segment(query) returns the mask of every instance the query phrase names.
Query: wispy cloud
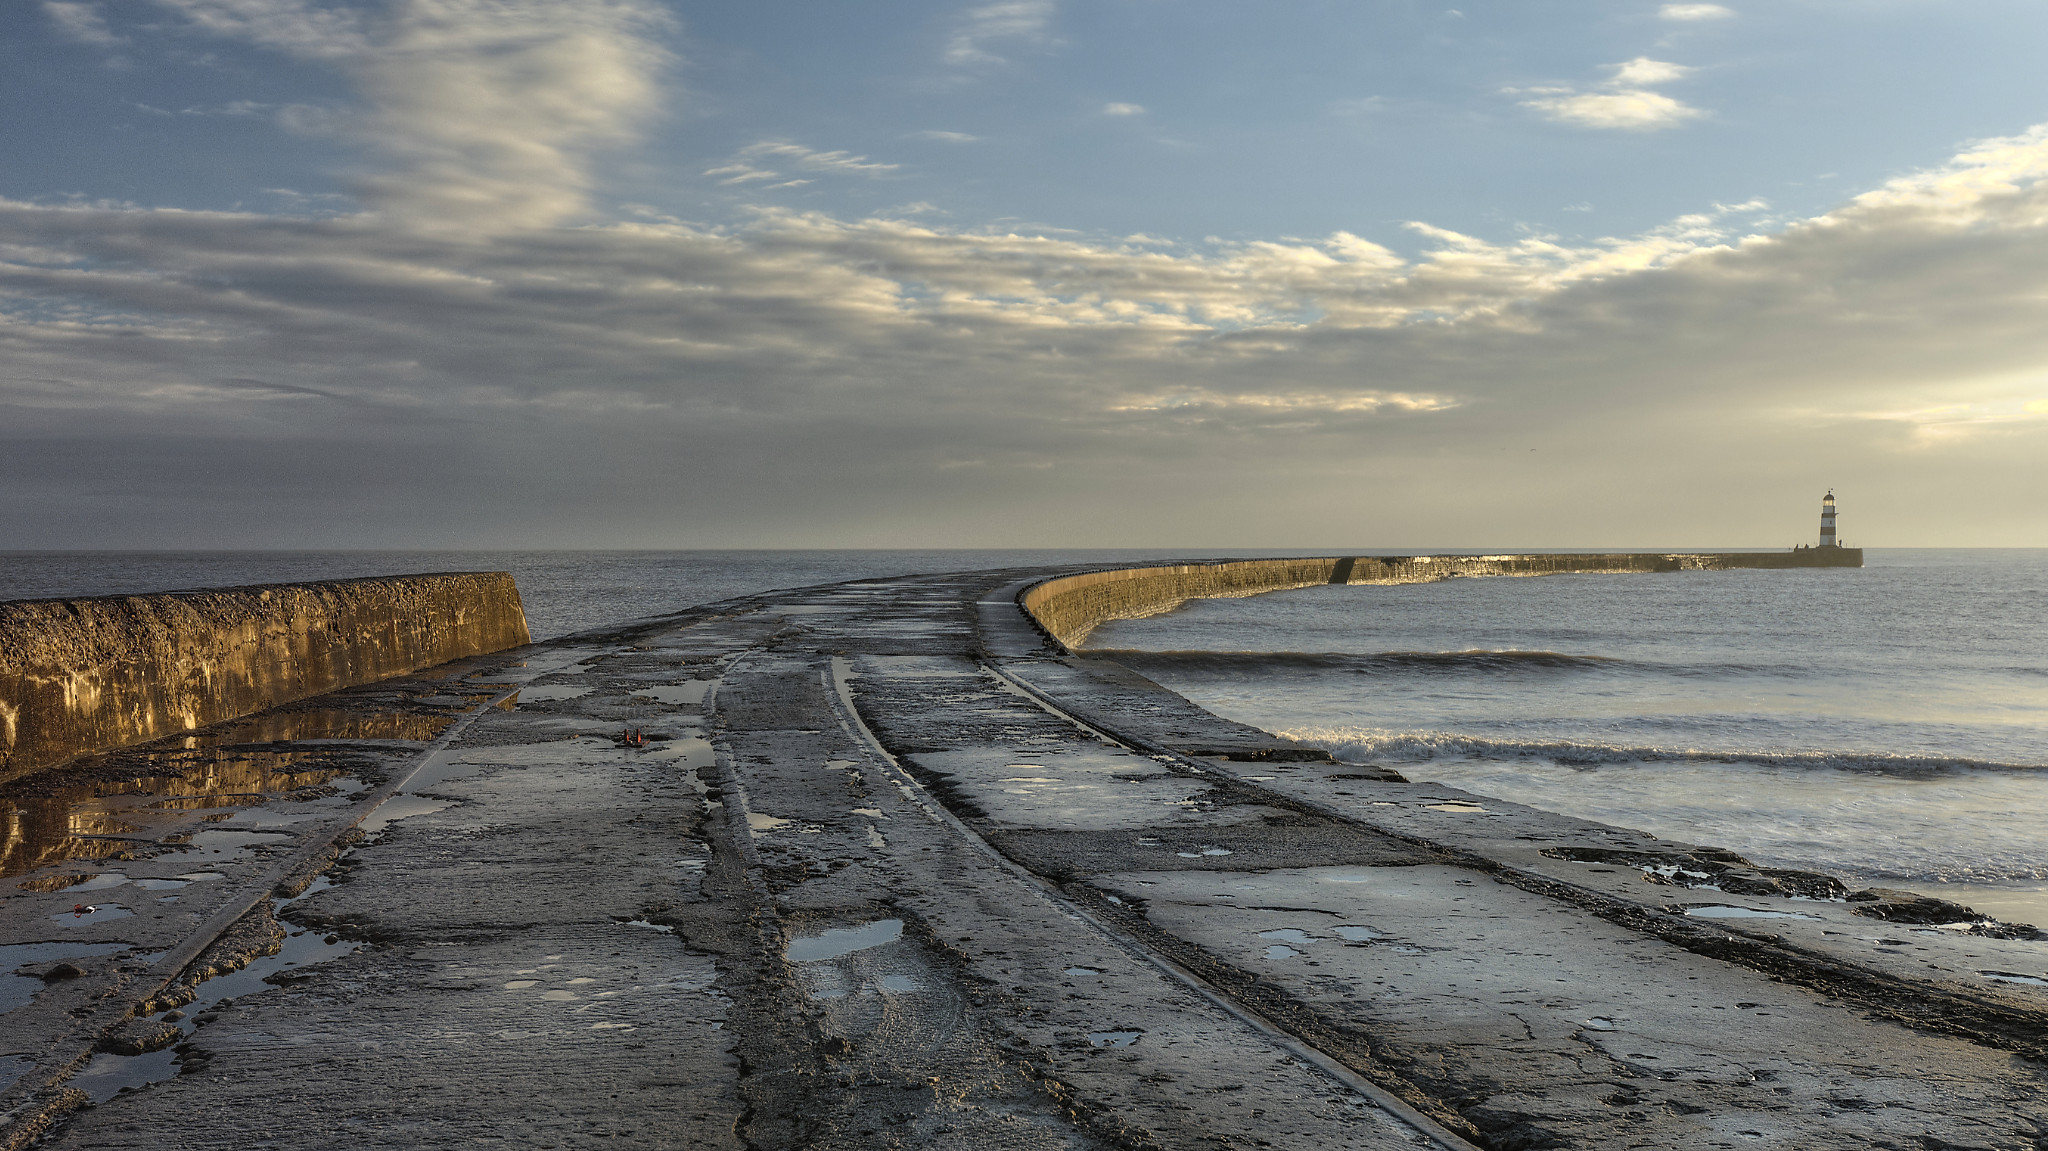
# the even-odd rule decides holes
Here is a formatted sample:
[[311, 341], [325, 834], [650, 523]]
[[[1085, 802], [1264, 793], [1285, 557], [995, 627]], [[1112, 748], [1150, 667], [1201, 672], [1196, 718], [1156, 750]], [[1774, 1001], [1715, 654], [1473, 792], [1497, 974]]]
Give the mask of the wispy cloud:
[[75, 42], [98, 46], [110, 47], [126, 44], [127, 40], [111, 31], [98, 4], [73, 0], [43, 0], [42, 8], [62, 36]]
[[1557, 121], [1590, 128], [1647, 131], [1671, 127], [1707, 114], [1675, 98], [1652, 90], [1652, 86], [1670, 83], [1687, 77], [1694, 69], [1673, 63], [1640, 57], [1613, 67], [1614, 76], [1598, 88], [1587, 92], [1567, 87], [1547, 87], [1508, 90], [1512, 94], [1525, 96], [1521, 103]]
[[670, 58], [658, 39], [670, 27], [668, 13], [648, 0], [596, 0], [572, 5], [536, 0], [417, 0], [374, 17], [360, 9], [290, 0], [158, 0], [181, 14], [192, 28], [336, 67], [355, 80], [363, 105], [345, 117], [322, 113], [322, 127], [344, 130], [383, 161], [357, 189], [363, 200], [396, 220], [472, 232], [547, 226], [586, 211], [595, 154], [629, 141], [657, 107], [660, 75]]
[[1114, 117], [1129, 117], [1145, 115], [1146, 110], [1143, 106], [1134, 103], [1116, 102], [1111, 102], [1104, 105], [1102, 109], [1102, 114]]
[[954, 32], [948, 37], [944, 52], [945, 63], [957, 67], [981, 66], [1005, 63], [1006, 59], [997, 50], [1005, 44], [1042, 45], [1049, 41], [1048, 27], [1055, 12], [1054, 0], [1003, 0], [968, 8], [959, 18]]
[[1736, 14], [1732, 9], [1716, 3], [1666, 3], [1659, 10], [1659, 16], [1666, 20], [1681, 22], [1698, 22], [1731, 18]]
[[[730, 162], [705, 170], [704, 175], [720, 177], [720, 184], [731, 185], [782, 180], [787, 182], [770, 186], [796, 186], [812, 182], [805, 179], [788, 180], [780, 168], [793, 168], [801, 171], [837, 175], [855, 175], [873, 178], [887, 175], [898, 170], [901, 165], [871, 161], [866, 157], [839, 150], [823, 152], [785, 141], [764, 141], [742, 148]], [[777, 164], [778, 168], [768, 168], [767, 164]]]
[[963, 132], [939, 130], [927, 130], [911, 133], [911, 138], [947, 143], [961, 144], [979, 142], [981, 137]]

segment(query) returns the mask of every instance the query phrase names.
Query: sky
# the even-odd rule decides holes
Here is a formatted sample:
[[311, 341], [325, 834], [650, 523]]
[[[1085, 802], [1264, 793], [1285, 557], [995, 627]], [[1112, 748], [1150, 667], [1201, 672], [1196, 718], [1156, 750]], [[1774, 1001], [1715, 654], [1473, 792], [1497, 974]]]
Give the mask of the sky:
[[0, 17], [0, 548], [1093, 547], [1279, 548], [1778, 547], [1814, 541], [1820, 495], [1833, 488], [1849, 545], [2048, 547], [2048, 7], [2035, 0], [1508, 1], [1450, 6], [1391, 0], [808, 0], [18, 0]]

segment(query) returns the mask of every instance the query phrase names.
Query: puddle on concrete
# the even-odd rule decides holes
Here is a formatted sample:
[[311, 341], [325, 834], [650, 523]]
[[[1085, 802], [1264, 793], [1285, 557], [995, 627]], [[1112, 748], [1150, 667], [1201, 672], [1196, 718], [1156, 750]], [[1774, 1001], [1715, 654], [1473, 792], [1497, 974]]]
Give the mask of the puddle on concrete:
[[625, 926], [655, 931], [664, 934], [674, 934], [674, 926], [653, 923], [649, 921], [637, 919], [626, 921]]
[[1583, 1021], [1583, 1026], [1589, 1029], [1599, 1031], [1612, 1031], [1616, 1029], [1616, 1025], [1611, 1019], [1596, 1016]]
[[68, 925], [104, 922], [133, 916], [133, 910], [118, 904], [106, 903], [104, 904], [78, 904], [71, 910], [58, 913], [49, 918]]
[[872, 819], [878, 819], [889, 818], [885, 813], [875, 808], [856, 808], [850, 809], [852, 814], [860, 815]]
[[1301, 930], [1288, 928], [1282, 929], [1267, 930], [1258, 932], [1258, 938], [1278, 941], [1299, 946], [1306, 946], [1313, 941], [1314, 937]]
[[1083, 966], [1074, 966], [1063, 969], [1062, 974], [1069, 977], [1094, 976], [1104, 974], [1101, 970]]
[[359, 712], [341, 709], [316, 708], [258, 715], [230, 727], [222, 741], [227, 744], [248, 744], [315, 740], [432, 742], [454, 722], [454, 716], [403, 712]]
[[1474, 804], [1451, 802], [1424, 805], [1426, 809], [1438, 811], [1458, 813], [1489, 813], [1487, 809]]
[[1981, 970], [1977, 973], [1986, 978], [1996, 982], [2048, 987], [2048, 979], [2017, 973], [1989, 970]]
[[1340, 925], [1331, 929], [1334, 934], [1348, 942], [1363, 943], [1385, 938], [1385, 934], [1370, 927], [1358, 925]]
[[810, 962], [839, 958], [854, 952], [896, 941], [902, 936], [903, 920], [891, 917], [857, 927], [828, 929], [819, 935], [799, 937], [790, 941], [786, 953], [789, 960], [795, 962]]
[[1144, 1033], [1139, 1030], [1113, 1030], [1089, 1032], [1089, 1041], [1093, 1047], [1129, 1047], [1135, 1044]]
[[238, 855], [255, 846], [292, 843], [294, 837], [284, 833], [234, 830], [221, 828], [210, 828], [193, 834], [189, 843], [198, 851], [210, 853]]
[[791, 820], [772, 816], [756, 812], [750, 812], [747, 816], [748, 825], [751, 833], [757, 835], [782, 829], [791, 825]]
[[1265, 948], [1265, 955], [1267, 959], [1273, 960], [1290, 958], [1300, 956], [1302, 952], [1292, 947], [1280, 944], [1276, 944]]
[[10, 782], [0, 806], [0, 878], [22, 875], [66, 862], [131, 857], [138, 851], [150, 849], [161, 836], [189, 825], [189, 812], [249, 807], [305, 788], [356, 783], [333, 765], [342, 753], [332, 750], [281, 751], [221, 748], [219, 733], [189, 735], [166, 747], [116, 753], [142, 760], [167, 773], [91, 779], [106, 759], [88, 760], [53, 773]]
[[589, 686], [573, 685], [543, 685], [522, 687], [514, 698], [515, 704], [538, 702], [557, 702], [579, 698], [592, 692], [593, 688]]
[[392, 796], [379, 805], [358, 825], [365, 835], [373, 836], [381, 832], [391, 823], [401, 819], [437, 812], [453, 806], [452, 802], [415, 795], [401, 793]]
[[885, 993], [896, 994], [910, 993], [918, 990], [918, 985], [912, 977], [904, 975], [896, 975], [892, 974], [881, 976], [876, 982], [876, 987]]
[[1195, 859], [1206, 857], [1215, 857], [1228, 856], [1234, 854], [1233, 850], [1210, 845], [1205, 845], [1192, 852], [1176, 852], [1177, 857]]
[[[277, 985], [266, 980], [288, 969], [301, 968], [347, 955], [362, 946], [357, 942], [340, 940], [317, 929], [305, 929], [286, 924], [287, 933], [278, 954], [257, 958], [241, 969], [201, 982], [196, 1000], [180, 1009], [183, 1017], [173, 1021], [182, 1033], [181, 1043], [197, 1030], [199, 1017], [222, 1002], [276, 990]], [[98, 1105], [125, 1091], [137, 1090], [179, 1074], [177, 1045], [136, 1057], [97, 1052], [83, 1069], [64, 1083], [85, 1092]], [[273, 908], [281, 908], [295, 899], [274, 899]], [[296, 899], [316, 893], [312, 887]]]
[[1685, 914], [1689, 916], [1714, 919], [1783, 918], [1810, 920], [1820, 920], [1819, 916], [1790, 912], [1752, 909], [1744, 907], [1721, 905], [1704, 906], [1687, 908]]
[[646, 697], [671, 706], [701, 706], [708, 690], [716, 680], [694, 680], [678, 684], [652, 686], [636, 690], [633, 694], [637, 697]]
[[23, 965], [75, 960], [127, 952], [131, 945], [116, 942], [94, 943], [56, 941], [0, 946], [0, 981], [0, 1014], [28, 1004], [36, 994], [51, 985], [38, 976], [14, 974], [15, 970]]
[[642, 758], [661, 760], [680, 760], [679, 767], [689, 768], [712, 766], [715, 762], [715, 752], [709, 741], [700, 736], [686, 735], [650, 747], [643, 753]]

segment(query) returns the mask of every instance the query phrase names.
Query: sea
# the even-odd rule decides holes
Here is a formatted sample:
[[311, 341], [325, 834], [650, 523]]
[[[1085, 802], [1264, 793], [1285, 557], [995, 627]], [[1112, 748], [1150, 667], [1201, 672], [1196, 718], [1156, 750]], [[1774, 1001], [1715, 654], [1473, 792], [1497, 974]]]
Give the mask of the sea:
[[1920, 889], [2007, 919], [2048, 927], [2048, 550], [1867, 550], [1864, 569], [1757, 570], [1455, 579], [1431, 584], [1324, 586], [1239, 599], [1194, 601], [1166, 615], [1102, 625], [1085, 647], [1112, 656], [1221, 715], [1332, 748], [1343, 761], [1391, 766], [1408, 777], [1738, 852], [1762, 864], [1820, 869], [1859, 885]]
[[[1413, 778], [1739, 852], [1760, 863], [1826, 870], [1860, 886], [1900, 886], [1940, 895], [2004, 918], [2048, 927], [2048, 550], [1867, 549], [1865, 568], [1458, 579], [1422, 585], [1316, 587], [1240, 599], [1194, 601], [1166, 615], [1102, 625], [1086, 642], [1216, 712], [1274, 732], [1331, 746], [1344, 760], [1388, 765]], [[438, 571], [508, 570], [516, 577], [535, 638], [546, 638], [763, 591], [870, 577], [1030, 565], [1134, 563], [1187, 557], [1185, 552], [1076, 550], [630, 551], [626, 552], [0, 552], [0, 601]], [[1340, 550], [1292, 549], [1236, 555], [1346, 554]]]

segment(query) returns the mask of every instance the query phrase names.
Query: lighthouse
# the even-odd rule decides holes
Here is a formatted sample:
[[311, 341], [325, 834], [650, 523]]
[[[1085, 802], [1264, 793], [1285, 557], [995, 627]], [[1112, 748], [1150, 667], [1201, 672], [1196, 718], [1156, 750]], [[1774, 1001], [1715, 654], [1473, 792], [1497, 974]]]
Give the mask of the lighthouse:
[[1832, 548], [1837, 546], [1836, 501], [1830, 489], [1822, 501], [1819, 547]]

